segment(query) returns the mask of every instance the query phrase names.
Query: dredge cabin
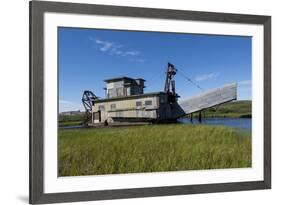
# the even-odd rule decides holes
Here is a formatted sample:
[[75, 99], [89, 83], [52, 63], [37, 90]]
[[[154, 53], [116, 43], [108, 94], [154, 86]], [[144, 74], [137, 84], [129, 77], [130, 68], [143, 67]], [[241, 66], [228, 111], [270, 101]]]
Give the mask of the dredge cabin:
[[166, 78], [163, 91], [148, 93], [144, 93], [145, 84], [144, 86], [145, 79], [139, 78], [136, 79], [124, 76], [124, 77], [113, 78], [105, 80], [106, 85], [105, 89], [106, 93], [106, 97], [102, 99], [97, 97], [90, 91], [84, 91], [82, 98], [82, 102], [85, 108], [88, 122], [89, 125], [95, 125], [102, 124], [106, 125], [109, 123], [133, 123], [131, 124], [142, 122], [148, 123], [159, 122], [166, 122], [175, 121], [182, 116], [196, 112], [200, 114], [202, 110], [211, 107], [237, 99], [237, 83], [231, 83], [215, 89], [209, 90], [191, 98], [178, 103], [179, 95], [176, 93], [174, 76], [176, 75], [177, 71], [173, 64], [168, 63], [166, 74]]
[[[174, 115], [175, 112], [171, 110], [176, 108], [178, 106], [170, 106], [169, 99], [169, 94], [165, 92], [144, 93], [144, 84], [145, 80], [141, 78], [134, 79], [129, 77], [124, 76], [124, 77], [113, 78], [105, 80], [106, 86], [106, 98], [102, 99], [96, 99], [92, 100], [92, 123], [102, 123], [106, 122], [110, 123], [115, 122], [150, 122], [159, 121], [170, 119], [168, 120], [176, 119]], [[175, 96], [176, 99], [178, 96]]]

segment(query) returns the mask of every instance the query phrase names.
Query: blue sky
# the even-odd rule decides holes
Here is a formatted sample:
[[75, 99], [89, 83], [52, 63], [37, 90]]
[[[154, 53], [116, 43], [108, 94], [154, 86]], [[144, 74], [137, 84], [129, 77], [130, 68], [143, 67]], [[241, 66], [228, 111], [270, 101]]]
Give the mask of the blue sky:
[[90, 90], [100, 97], [105, 97], [105, 93], [103, 89], [105, 85], [103, 80], [108, 78], [120, 76], [126, 76], [136, 78], [144, 78], [146, 86], [145, 92], [161, 91], [164, 89], [165, 71], [168, 62], [172, 62], [179, 71], [175, 77], [176, 83], [176, 90], [182, 99], [188, 98], [203, 92], [186, 80], [183, 76], [186, 75], [205, 90], [218, 87], [228, 83], [234, 82], [238, 82], [238, 99], [251, 99], [251, 72], [252, 68], [251, 37], [208, 35], [153, 32], [117, 31], [109, 30], [88, 29], [66, 28], [59, 28], [59, 101], [59, 112], [70, 110], [83, 110], [81, 99], [84, 90]]

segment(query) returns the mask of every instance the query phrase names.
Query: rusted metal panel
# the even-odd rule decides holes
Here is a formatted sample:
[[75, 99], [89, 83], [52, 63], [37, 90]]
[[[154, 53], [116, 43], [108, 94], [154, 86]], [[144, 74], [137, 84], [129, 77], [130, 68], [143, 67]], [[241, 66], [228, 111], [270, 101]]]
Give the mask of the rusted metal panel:
[[219, 88], [208, 91], [205, 92], [199, 95], [183, 101], [179, 103], [180, 106], [184, 111], [187, 114], [199, 111], [217, 105], [237, 99], [237, 83], [232, 83]]

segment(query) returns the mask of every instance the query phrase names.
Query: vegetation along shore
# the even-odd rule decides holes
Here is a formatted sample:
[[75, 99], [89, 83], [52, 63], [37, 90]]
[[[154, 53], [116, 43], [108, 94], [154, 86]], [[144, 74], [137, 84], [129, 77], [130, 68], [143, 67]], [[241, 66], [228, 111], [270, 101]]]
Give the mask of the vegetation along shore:
[[[202, 111], [202, 114], [204, 118], [245, 118], [251, 118], [252, 117], [251, 110], [252, 105], [252, 101], [248, 100], [239, 100], [241, 101], [236, 101], [227, 103], [211, 108], [205, 109], [207, 110]], [[198, 117], [198, 113], [194, 113], [193, 116], [194, 117]]]

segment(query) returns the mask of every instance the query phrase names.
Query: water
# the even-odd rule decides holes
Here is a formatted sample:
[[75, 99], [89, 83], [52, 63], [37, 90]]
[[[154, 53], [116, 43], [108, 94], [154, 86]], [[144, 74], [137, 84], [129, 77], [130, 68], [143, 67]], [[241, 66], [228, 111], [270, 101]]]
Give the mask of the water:
[[[220, 125], [232, 127], [241, 129], [251, 131], [252, 123], [252, 122], [251, 118], [204, 118], [202, 120], [202, 124], [216, 125]], [[68, 129], [87, 128], [87, 126], [86, 125], [72, 125], [74, 126], [69, 126], [61, 127], [59, 128]], [[190, 119], [191, 118], [182, 118], [178, 120], [180, 123], [191, 124]], [[199, 123], [198, 119], [194, 118], [192, 124], [199, 124]]]
[[[202, 124], [216, 125], [220, 125], [232, 127], [241, 129], [251, 131], [252, 123], [252, 122], [251, 118], [204, 118], [202, 120]], [[178, 121], [182, 123], [191, 124], [190, 119], [191, 118], [182, 118], [178, 120]], [[193, 120], [193, 124], [199, 124], [199, 123], [198, 119], [194, 118]]]
[[72, 129], [83, 128], [87, 128], [87, 126], [85, 125], [72, 125], [68, 126], [62, 126], [58, 128], [67, 129]]

